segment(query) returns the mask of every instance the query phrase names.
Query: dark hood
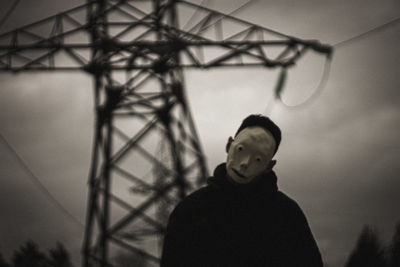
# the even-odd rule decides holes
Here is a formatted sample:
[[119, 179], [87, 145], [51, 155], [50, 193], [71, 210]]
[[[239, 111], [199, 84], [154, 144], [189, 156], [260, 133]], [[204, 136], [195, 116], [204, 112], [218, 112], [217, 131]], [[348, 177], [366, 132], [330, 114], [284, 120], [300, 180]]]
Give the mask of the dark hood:
[[257, 181], [247, 184], [235, 184], [229, 181], [226, 174], [226, 163], [222, 163], [215, 168], [213, 176], [207, 179], [207, 184], [226, 190], [231, 191], [235, 193], [255, 195], [263, 195], [267, 194], [268, 195], [276, 193], [278, 190], [277, 181], [277, 177], [273, 171], [272, 171]]

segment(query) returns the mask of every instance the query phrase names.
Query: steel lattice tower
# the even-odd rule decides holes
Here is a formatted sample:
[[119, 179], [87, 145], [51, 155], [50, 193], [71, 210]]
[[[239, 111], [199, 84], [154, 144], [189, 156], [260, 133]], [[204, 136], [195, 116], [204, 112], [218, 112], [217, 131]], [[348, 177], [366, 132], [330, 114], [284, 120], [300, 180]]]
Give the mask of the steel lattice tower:
[[[307, 50], [330, 55], [331, 47], [315, 41], [303, 40], [280, 33], [186, 1], [164, 0], [98, 0], [88, 2], [80, 6], [40, 21], [0, 35], [0, 71], [18, 72], [25, 71], [84, 71], [93, 77], [95, 110], [96, 114], [92, 158], [89, 177], [89, 191], [83, 251], [84, 255], [83, 266], [110, 266], [111, 255], [116, 248], [124, 248], [140, 255], [150, 262], [159, 262], [159, 256], [156, 248], [165, 230], [167, 216], [179, 200], [199, 186], [207, 176], [207, 167], [185, 93], [184, 68], [209, 69], [216, 67], [242, 67], [257, 66], [287, 69], [293, 66]], [[184, 26], [179, 24], [180, 13], [189, 14], [194, 14]], [[272, 55], [271, 49], [280, 51]]]

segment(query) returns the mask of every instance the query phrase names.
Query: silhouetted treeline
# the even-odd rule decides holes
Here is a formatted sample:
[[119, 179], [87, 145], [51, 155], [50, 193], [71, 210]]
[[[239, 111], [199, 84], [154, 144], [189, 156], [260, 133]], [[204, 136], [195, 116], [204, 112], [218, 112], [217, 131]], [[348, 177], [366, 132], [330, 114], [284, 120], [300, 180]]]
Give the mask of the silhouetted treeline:
[[[6, 261], [0, 252], [0, 267], [74, 267], [71, 261], [69, 253], [62, 244], [58, 242], [55, 248], [48, 249], [47, 253], [42, 252], [37, 244], [31, 240], [29, 240], [15, 250], [11, 258], [11, 262]], [[114, 267], [146, 267], [147, 265], [146, 260], [138, 254], [123, 252], [117, 252], [116, 256], [113, 257], [112, 261]]]
[[0, 267], [10, 267], [10, 265], [6, 262], [1, 254], [0, 255]]
[[358, 239], [356, 246], [350, 255], [345, 266], [348, 267], [400, 267], [400, 223], [396, 227], [393, 237], [389, 245], [386, 246], [382, 244], [375, 230], [370, 227], [366, 225], [363, 229]]
[[[362, 230], [355, 247], [351, 253], [346, 263], [345, 267], [400, 267], [400, 222], [396, 228], [390, 244], [386, 246], [382, 244], [375, 230], [367, 225]], [[21, 245], [13, 254], [10, 263], [5, 260], [0, 252], [0, 267], [74, 267], [72, 263], [68, 252], [61, 243], [57, 243], [55, 248], [48, 249], [47, 253], [43, 253], [35, 242], [28, 240], [25, 244]], [[145, 259], [136, 254], [118, 253], [113, 259], [114, 266], [119, 267], [143, 267], [147, 266]]]
[[73, 267], [72, 262], [71, 264], [70, 256], [68, 252], [61, 243], [57, 243], [55, 248], [49, 249], [47, 254], [40, 251], [39, 247], [34, 241], [28, 240], [25, 244], [21, 245], [18, 249], [14, 251], [11, 261], [11, 263], [7, 263], [0, 253], [0, 267]]
[[396, 228], [395, 233], [392, 240], [391, 244], [389, 248], [389, 259], [390, 257], [389, 266], [392, 267], [400, 267], [400, 224], [398, 224]]

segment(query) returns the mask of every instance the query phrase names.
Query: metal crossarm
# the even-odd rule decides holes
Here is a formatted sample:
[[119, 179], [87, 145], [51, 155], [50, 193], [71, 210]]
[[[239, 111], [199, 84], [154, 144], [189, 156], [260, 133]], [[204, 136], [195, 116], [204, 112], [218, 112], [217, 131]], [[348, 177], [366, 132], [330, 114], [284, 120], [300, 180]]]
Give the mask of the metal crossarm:
[[[155, 13], [142, 11], [131, 4], [135, 1], [109, 1], [102, 15], [110, 17], [106, 24], [110, 32], [95, 42], [90, 42], [90, 29], [97, 26], [90, 22], [83, 21], [82, 14], [96, 2], [90, 2], [86, 4], [5, 34], [0, 35], [0, 71], [50, 71], [83, 70], [92, 71], [96, 68], [90, 60], [90, 49], [101, 49], [109, 51], [95, 63], [108, 62], [107, 68], [111, 70], [142, 69], [146, 70], [151, 69], [158, 63], [164, 63], [169, 68], [193, 68], [265, 66], [270, 67], [287, 67], [293, 65], [307, 49], [326, 54], [331, 53], [331, 47], [314, 40], [304, 40], [286, 35], [277, 32], [186, 1], [176, 1], [176, 8], [187, 12], [191, 9], [200, 10], [201, 16], [197, 23], [188, 30], [180, 29], [179, 24], [175, 27], [162, 21], [156, 26], [154, 20]], [[178, 64], [165, 60], [170, 53], [181, 53], [182, 63]], [[272, 47], [276, 49], [282, 49], [280, 53], [269, 55], [268, 49]], [[155, 40], [155, 34], [160, 34], [161, 40]], [[224, 28], [229, 29], [229, 34], [224, 34]], [[35, 57], [31, 55], [34, 50]], [[45, 32], [50, 32], [46, 37]]]

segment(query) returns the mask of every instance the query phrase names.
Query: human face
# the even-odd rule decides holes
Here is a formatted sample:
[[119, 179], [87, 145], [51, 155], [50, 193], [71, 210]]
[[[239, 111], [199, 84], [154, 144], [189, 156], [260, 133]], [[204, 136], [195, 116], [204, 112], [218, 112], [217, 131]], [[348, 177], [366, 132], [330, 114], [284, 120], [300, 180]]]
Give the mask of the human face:
[[274, 139], [271, 133], [263, 128], [258, 126], [248, 127], [244, 129], [238, 134], [234, 140], [230, 139], [227, 145], [227, 151], [228, 153], [226, 166], [228, 177], [236, 183], [241, 184], [247, 184], [259, 177], [271, 168], [271, 160], [273, 156], [276, 144]]

